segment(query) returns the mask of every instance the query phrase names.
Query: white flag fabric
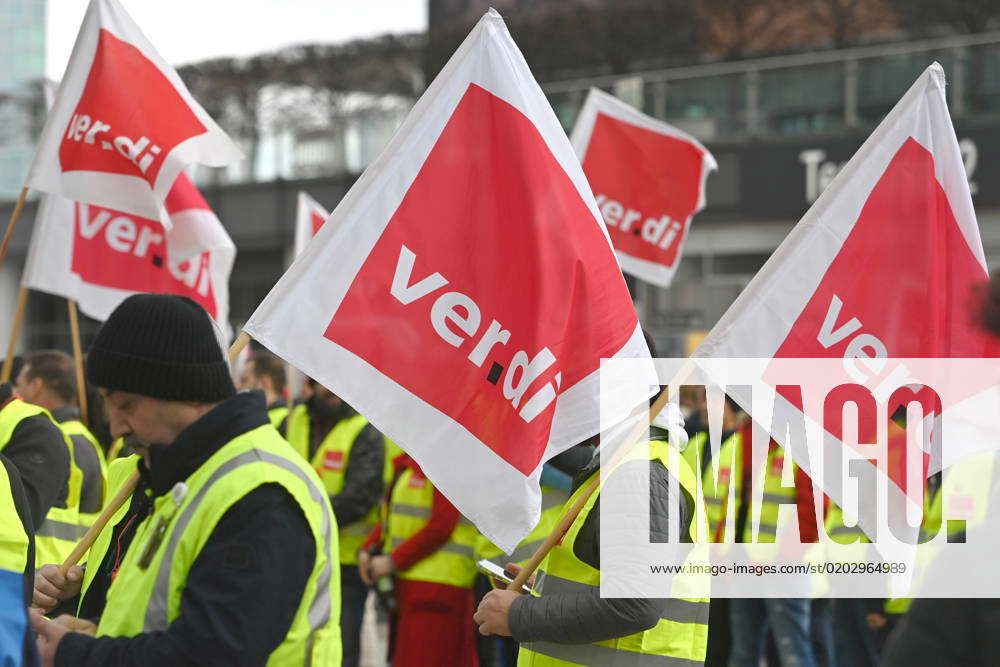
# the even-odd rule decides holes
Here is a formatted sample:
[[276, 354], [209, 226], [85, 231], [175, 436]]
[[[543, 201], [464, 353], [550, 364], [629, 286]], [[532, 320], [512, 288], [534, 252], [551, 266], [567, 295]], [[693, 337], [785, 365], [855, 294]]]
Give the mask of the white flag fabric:
[[246, 332], [348, 402], [415, 459], [435, 485], [495, 544], [509, 551], [533, 528], [540, 512], [539, 474], [545, 460], [599, 432], [600, 392], [616, 397], [620, 409], [604, 415], [617, 420], [649, 398], [657, 381], [652, 368], [617, 384], [599, 381], [601, 358], [649, 358], [637, 317], [594, 200], [571, 145], [498, 14], [492, 10], [483, 17], [416, 105], [380, 157], [370, 166], [246, 324]]
[[205, 308], [228, 338], [229, 278], [236, 252], [235, 246], [217, 217], [185, 174], [181, 174], [165, 201], [173, 227], [166, 232], [160, 222], [92, 205], [77, 203], [57, 195], [43, 195], [34, 226], [22, 283], [26, 287], [76, 300], [82, 312], [98, 320], [105, 320], [123, 299], [137, 292], [169, 293], [189, 297]]
[[294, 257], [298, 257], [323, 225], [330, 215], [328, 211], [306, 192], [300, 190], [298, 194], [296, 219], [294, 237]]
[[97, 205], [170, 224], [163, 203], [182, 170], [193, 161], [211, 166], [225, 166], [243, 158], [240, 150], [193, 98], [174, 69], [161, 58], [117, 0], [91, 0], [66, 70], [43, 129], [27, 182], [29, 187], [85, 203]]
[[[694, 356], [717, 358], [845, 358], [845, 382], [887, 383], [891, 390], [907, 377], [905, 367], [880, 363], [880, 359], [982, 357], [1000, 356], [996, 343], [977, 326], [975, 289], [987, 280], [987, 267], [960, 150], [946, 104], [944, 71], [936, 62], [925, 71], [831, 183], [705, 339]], [[862, 456], [855, 463], [866, 470], [855, 474], [888, 474], [894, 507], [903, 507], [905, 465], [879, 472]], [[816, 476], [793, 447], [791, 454], [835, 502], [841, 503], [842, 480], [825, 467], [823, 476]], [[877, 507], [867, 507], [860, 517], [860, 525], [871, 536]], [[776, 410], [793, 411], [799, 409], [779, 394]], [[942, 464], [924, 457], [924, 473], [931, 474]], [[915, 512], [920, 512], [920, 501], [911, 494]], [[905, 437], [888, 442], [905, 448]]]
[[649, 116], [611, 95], [592, 87], [573, 128], [571, 140], [595, 195], [623, 270], [643, 280], [664, 288], [669, 286], [677, 269], [693, 216], [706, 206], [705, 185], [709, 173], [718, 167], [712, 154], [694, 138], [674, 126]]

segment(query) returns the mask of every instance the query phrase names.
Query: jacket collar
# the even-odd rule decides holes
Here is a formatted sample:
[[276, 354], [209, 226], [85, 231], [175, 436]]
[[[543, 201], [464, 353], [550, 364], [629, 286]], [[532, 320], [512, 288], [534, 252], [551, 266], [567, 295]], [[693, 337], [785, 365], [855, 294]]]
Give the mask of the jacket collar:
[[75, 406], [71, 405], [68, 405], [53, 411], [51, 413], [54, 420], [58, 423], [62, 423], [81, 419], [80, 418], [80, 410]]
[[182, 431], [173, 443], [165, 446], [154, 446], [149, 449], [150, 483], [154, 495], [159, 496], [169, 492], [175, 484], [188, 478], [216, 452], [238, 436], [269, 423], [263, 391], [256, 390], [241, 393], [220, 403]]

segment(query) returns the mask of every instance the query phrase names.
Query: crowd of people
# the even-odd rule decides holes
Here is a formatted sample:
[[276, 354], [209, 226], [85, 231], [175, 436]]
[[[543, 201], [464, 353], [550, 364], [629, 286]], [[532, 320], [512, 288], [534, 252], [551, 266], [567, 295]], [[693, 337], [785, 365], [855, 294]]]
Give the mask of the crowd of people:
[[[86, 395], [79, 396], [74, 358], [55, 350], [32, 351], [14, 365], [13, 382], [0, 386], [0, 451], [4, 532], [0, 565], [23, 572], [32, 630], [13, 664], [74, 665], [359, 665], [362, 624], [370, 594], [390, 629], [386, 661], [395, 667], [601, 665], [783, 665], [832, 667], [908, 663], [916, 650], [932, 664], [987, 664], [973, 644], [955, 648], [941, 632], [926, 629], [936, 601], [835, 599], [601, 598], [601, 540], [615, 540], [618, 527], [600, 522], [601, 492], [611, 487], [634, 495], [640, 476], [648, 476], [650, 516], [650, 540], [667, 541], [679, 525], [681, 542], [691, 540], [699, 474], [714, 494], [705, 505], [712, 539], [723, 540], [727, 514], [736, 515], [736, 531], [745, 531], [750, 470], [746, 416], [732, 400], [725, 401], [719, 465], [733, 467], [719, 475], [710, 464], [703, 393], [686, 394], [686, 438], [668, 437], [680, 423], [653, 422], [646, 447], [620, 459], [531, 578], [532, 595], [507, 589], [477, 570], [477, 560], [489, 560], [514, 576], [598, 473], [601, 456], [595, 437], [546, 462], [541, 476], [543, 505], [540, 523], [509, 557], [489, 542], [428, 479], [417, 463], [336, 395], [308, 378], [290, 393], [284, 362], [262, 348], [254, 349], [233, 376], [208, 314], [188, 298], [140, 293], [125, 300], [104, 324], [86, 354]], [[801, 518], [813, 511], [812, 484], [797, 470], [794, 490], [780, 485], [782, 449], [772, 442], [767, 463], [780, 477], [760, 512], [763, 532], [776, 520], [777, 502], [795, 502]], [[125, 498], [76, 565], [61, 567], [105, 506], [118, 494]], [[989, 627], [989, 609], [953, 602], [974, 628]], [[825, 510], [829, 534], [840, 534], [836, 509]], [[687, 439], [682, 458], [667, 456], [669, 447]], [[816, 537], [802, 520], [802, 541]]]

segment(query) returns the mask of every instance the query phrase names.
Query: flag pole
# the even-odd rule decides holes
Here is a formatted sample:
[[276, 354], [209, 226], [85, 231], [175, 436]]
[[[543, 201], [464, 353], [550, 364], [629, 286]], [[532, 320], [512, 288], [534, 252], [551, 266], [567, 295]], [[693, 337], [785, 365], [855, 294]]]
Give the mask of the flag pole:
[[[600, 476], [598, 470], [598, 475], [587, 484], [577, 499], [553, 530], [545, 539], [518, 574], [507, 586], [507, 590], [521, 591], [523, 586], [545, 558], [550, 550], [560, 541], [576, 519], [584, 506], [599, 486]], [[687, 375], [693, 363], [689, 361], [667, 386], [663, 389], [649, 409], [649, 424], [662, 411], [669, 399], [669, 387], [678, 383], [680, 378]], [[648, 428], [648, 424], [640, 421], [624, 441], [629, 445], [618, 448], [609, 465], [609, 470], [619, 463], [638, 441], [643, 432]]]
[[241, 332], [230, 348], [228, 354], [230, 367], [232, 366], [239, 355], [249, 342], [250, 342], [251, 338], [249, 334], [245, 332]]
[[[126, 480], [95, 521], [90, 527], [65, 560], [59, 567], [59, 571], [65, 577], [70, 567], [76, 564], [88, 551], [100, 533], [113, 515], [133, 493], [139, 478], [139, 473], [137, 469]], [[142, 465], [141, 461], [137, 464]]]
[[75, 364], [80, 420], [84, 425], [89, 427], [88, 418], [88, 408], [83, 359], [76, 301], [72, 299], [67, 299], [67, 306], [70, 320], [72, 344]]
[[29, 292], [28, 288], [22, 285], [19, 290], [17, 306], [8, 344], [7, 353], [0, 371], [0, 384], [9, 381], [13, 363], [14, 356], [26, 306]]
[[0, 242], [0, 266], [2, 266], [15, 229], [24, 207], [29, 190], [28, 186], [24, 186], [21, 191], [14, 209], [9, 220], [2, 242]]

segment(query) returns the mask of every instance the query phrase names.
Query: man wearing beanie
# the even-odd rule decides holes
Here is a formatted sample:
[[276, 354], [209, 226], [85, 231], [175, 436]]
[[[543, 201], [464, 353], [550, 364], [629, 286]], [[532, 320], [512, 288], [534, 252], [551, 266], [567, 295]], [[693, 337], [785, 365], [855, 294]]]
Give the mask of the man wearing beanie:
[[106, 603], [98, 620], [61, 617], [53, 622], [34, 614], [32, 621], [44, 665], [147, 665], [340, 664], [338, 529], [320, 480], [270, 425], [261, 391], [237, 393], [208, 313], [188, 298], [140, 293], [126, 299], [107, 319], [89, 350], [87, 376], [105, 398], [113, 437], [132, 436], [141, 459], [137, 466], [153, 505], [133, 532], [124, 526], [107, 526], [123, 539], [87, 567], [101, 568], [91, 586], [106, 585]]

